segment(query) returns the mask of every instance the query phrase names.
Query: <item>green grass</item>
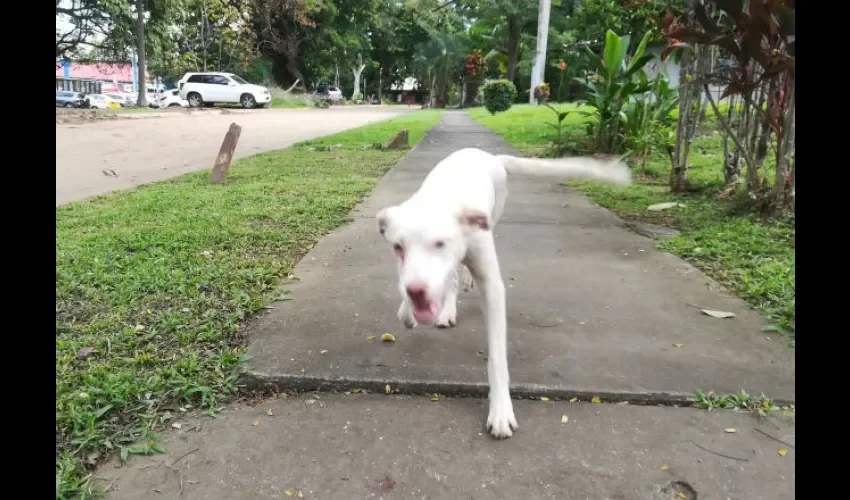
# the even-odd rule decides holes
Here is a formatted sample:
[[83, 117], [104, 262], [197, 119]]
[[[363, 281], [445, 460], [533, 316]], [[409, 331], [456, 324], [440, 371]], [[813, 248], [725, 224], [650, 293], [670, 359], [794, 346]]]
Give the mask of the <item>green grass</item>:
[[[792, 220], [766, 221], [754, 215], [752, 206], [745, 196], [734, 196], [729, 199], [718, 199], [717, 195], [723, 187], [722, 171], [722, 141], [719, 135], [708, 131], [695, 139], [691, 147], [689, 177], [693, 187], [687, 194], [671, 194], [668, 187], [669, 159], [658, 156], [649, 159], [646, 175], [636, 175], [636, 183], [628, 188], [615, 187], [587, 182], [570, 183], [597, 203], [628, 219], [637, 219], [656, 224], [676, 227], [681, 233], [659, 243], [659, 247], [688, 260], [778, 323], [780, 327], [791, 332], [795, 331], [795, 252], [793, 246], [795, 232]], [[552, 128], [544, 124], [554, 119], [553, 112], [543, 107], [516, 105], [508, 111], [494, 116], [481, 108], [470, 110], [470, 115], [502, 136], [523, 153], [544, 156], [552, 150], [547, 145], [551, 140]], [[574, 141], [584, 137], [584, 119], [573, 113], [565, 121]], [[647, 212], [648, 205], [677, 200], [686, 206], [660, 212]], [[765, 170], [773, 168], [768, 160]], [[575, 106], [561, 105], [565, 110]]]
[[[56, 358], [57, 498], [89, 496], [84, 463], [95, 463], [112, 451], [128, 454], [157, 452], [154, 433], [168, 425], [169, 414], [187, 403], [213, 412], [221, 401], [232, 394], [242, 356], [240, 328], [254, 312], [279, 296], [279, 281], [291, 272], [295, 263], [327, 232], [344, 223], [350, 210], [406, 152], [364, 149], [406, 127], [413, 145], [439, 119], [440, 111], [424, 111], [236, 161], [231, 168], [227, 185], [209, 185], [209, 172], [200, 172], [56, 208]], [[316, 147], [341, 144], [341, 149]]]

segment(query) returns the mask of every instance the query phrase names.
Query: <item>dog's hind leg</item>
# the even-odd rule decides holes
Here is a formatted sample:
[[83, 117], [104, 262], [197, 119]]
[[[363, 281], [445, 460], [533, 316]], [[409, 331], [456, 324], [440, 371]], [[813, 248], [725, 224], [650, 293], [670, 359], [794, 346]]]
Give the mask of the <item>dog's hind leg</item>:
[[462, 264], [459, 267], [458, 271], [460, 278], [460, 288], [466, 293], [471, 291], [474, 287], [474, 280], [469, 269], [466, 265]]
[[457, 323], [457, 303], [458, 289], [459, 273], [456, 269], [450, 278], [445, 290], [444, 299], [440, 313], [437, 318], [435, 325], [439, 328], [446, 328], [455, 326]]

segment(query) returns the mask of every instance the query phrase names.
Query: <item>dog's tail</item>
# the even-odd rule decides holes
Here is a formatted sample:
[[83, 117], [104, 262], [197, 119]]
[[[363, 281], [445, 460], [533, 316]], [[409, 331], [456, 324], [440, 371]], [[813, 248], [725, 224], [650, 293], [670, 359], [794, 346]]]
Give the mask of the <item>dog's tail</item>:
[[542, 176], [553, 176], [574, 179], [592, 179], [622, 185], [631, 185], [631, 173], [627, 165], [618, 160], [600, 160], [588, 157], [577, 157], [554, 159], [524, 158], [505, 155], [497, 155], [509, 174], [516, 174]]

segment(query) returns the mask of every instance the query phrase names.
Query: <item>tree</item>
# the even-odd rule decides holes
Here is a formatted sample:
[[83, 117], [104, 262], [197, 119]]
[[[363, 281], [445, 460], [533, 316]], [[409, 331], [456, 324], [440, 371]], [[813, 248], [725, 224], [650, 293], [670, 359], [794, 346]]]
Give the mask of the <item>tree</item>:
[[[551, 2], [550, 0], [540, 0], [539, 5], [539, 12], [537, 38], [537, 45], [532, 73], [530, 89], [535, 89], [537, 85], [544, 82], [544, 76], [546, 64], [547, 40], [549, 29], [549, 17]], [[529, 92], [529, 100], [531, 104], [536, 104], [536, 100], [533, 92]]]

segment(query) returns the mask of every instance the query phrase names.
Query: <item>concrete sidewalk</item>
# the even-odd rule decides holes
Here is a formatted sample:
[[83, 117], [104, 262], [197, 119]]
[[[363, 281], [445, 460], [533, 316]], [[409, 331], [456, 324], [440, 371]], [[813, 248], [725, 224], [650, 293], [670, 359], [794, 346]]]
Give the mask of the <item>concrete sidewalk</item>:
[[[178, 426], [163, 435], [167, 454], [133, 458], [123, 466], [105, 464], [96, 475], [101, 485], [110, 485], [110, 498], [124, 500], [172, 499], [201, 500], [416, 498], [447, 499], [789, 500], [795, 498], [795, 430], [793, 422], [760, 423], [752, 414], [670, 407], [605, 404], [607, 400], [643, 401], [683, 400], [696, 388], [728, 392], [741, 389], [778, 398], [794, 399], [794, 355], [778, 337], [769, 341], [761, 331], [764, 321], [737, 299], [721, 292], [692, 267], [672, 256], [654, 250], [652, 242], [623, 228], [620, 220], [551, 180], [513, 178], [505, 218], [496, 230], [498, 249], [508, 285], [509, 356], [514, 394], [581, 396], [579, 402], [518, 400], [514, 405], [520, 428], [509, 441], [495, 441], [483, 431], [488, 406], [484, 398], [445, 398], [448, 393], [486, 393], [485, 337], [477, 292], [462, 296], [458, 328], [404, 330], [394, 317], [398, 303], [391, 252], [377, 234], [373, 217], [380, 207], [406, 198], [434, 164], [455, 149], [474, 145], [493, 152], [512, 153], [508, 146], [460, 112], [450, 112], [380, 184], [358, 209], [353, 223], [325, 237], [297, 267], [291, 297], [252, 325], [249, 374], [257, 385], [303, 389], [342, 389], [350, 392], [275, 396], [255, 406], [238, 403], [211, 420], [175, 411]], [[688, 303], [737, 313], [736, 318], [723, 320], [706, 317]], [[367, 337], [393, 332], [398, 342], [385, 344]], [[393, 391], [442, 395], [382, 394], [387, 383]], [[603, 396], [603, 404], [587, 403], [592, 394]]]
[[[623, 227], [623, 221], [551, 179], [512, 177], [505, 215], [495, 230], [498, 251], [507, 286], [509, 362], [513, 392], [551, 396], [598, 395], [610, 400], [684, 400], [698, 388], [720, 392], [745, 391], [793, 401], [795, 394], [795, 353], [778, 334], [769, 338], [761, 331], [766, 321], [739, 299], [725, 292], [686, 262], [654, 248], [652, 241]], [[354, 222], [325, 237], [296, 267], [291, 300], [278, 303], [252, 326], [249, 373], [254, 381], [307, 390], [366, 386], [379, 391], [387, 382], [405, 392], [486, 393], [486, 341], [478, 291], [460, 295], [458, 327], [451, 329], [420, 328], [405, 330], [395, 318], [399, 300], [392, 253], [375, 229], [374, 214], [382, 207], [408, 198], [434, 164], [456, 149], [473, 146], [495, 153], [516, 153], [505, 142], [461, 112], [446, 112], [442, 121], [380, 182], [373, 194], [358, 207]], [[736, 313], [733, 319], [717, 319], [705, 315], [692, 305]], [[391, 332], [399, 340], [392, 345], [366, 339]]]
[[[112, 500], [262, 500], [296, 498], [312, 500], [401, 499], [459, 500], [555, 499], [560, 500], [791, 500], [795, 498], [795, 429], [783, 423], [760, 425], [753, 415], [726, 411], [710, 412], [688, 408], [645, 407], [563, 402], [517, 401], [515, 405], [521, 428], [511, 439], [496, 442], [483, 429], [488, 404], [482, 399], [443, 399], [435, 403], [422, 396], [343, 394], [306, 395], [284, 399], [270, 399], [254, 407], [227, 408], [217, 419], [177, 416], [181, 429], [167, 433], [164, 443], [167, 454], [148, 457], [134, 456], [120, 469], [106, 463], [97, 475], [99, 486], [110, 486]], [[757, 428], [789, 444], [781, 444], [753, 429]]]

